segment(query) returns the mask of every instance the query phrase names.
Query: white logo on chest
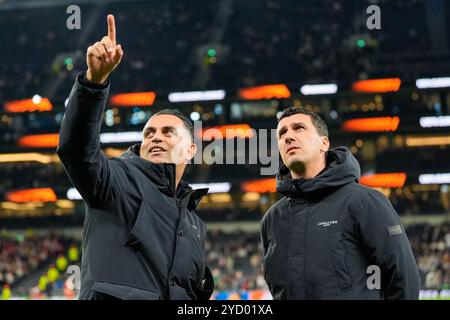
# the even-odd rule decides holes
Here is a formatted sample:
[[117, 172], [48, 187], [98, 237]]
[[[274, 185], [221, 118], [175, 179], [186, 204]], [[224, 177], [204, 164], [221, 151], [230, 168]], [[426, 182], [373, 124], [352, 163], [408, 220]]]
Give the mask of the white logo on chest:
[[316, 225], [318, 226], [327, 227], [333, 224], [337, 224], [339, 222], [336, 220], [332, 220], [330, 221], [326, 221], [320, 222]]

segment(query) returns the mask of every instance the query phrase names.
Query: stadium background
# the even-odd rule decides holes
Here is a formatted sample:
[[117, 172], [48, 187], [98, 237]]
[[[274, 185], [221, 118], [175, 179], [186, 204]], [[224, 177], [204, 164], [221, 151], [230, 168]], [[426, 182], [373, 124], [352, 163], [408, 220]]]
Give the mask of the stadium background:
[[[113, 13], [116, 19], [118, 41], [124, 49], [125, 57], [112, 76], [111, 96], [103, 119], [102, 145], [106, 154], [116, 156], [139, 138], [139, 132], [152, 113], [167, 107], [176, 108], [194, 120], [202, 120], [203, 127], [276, 128], [276, 115], [286, 106], [301, 106], [319, 113], [329, 126], [332, 146], [347, 145], [359, 161], [363, 175], [360, 182], [385, 192], [402, 219], [420, 269], [423, 299], [444, 299], [450, 297], [450, 117], [449, 113], [450, 95], [450, 4], [443, 0], [356, 1], [308, 0], [129, 1], [0, 1], [0, 290], [2, 299], [73, 299], [78, 293], [66, 270], [69, 265], [80, 265], [84, 205], [71, 185], [55, 152], [58, 141], [58, 131], [66, 100], [77, 73], [85, 69], [85, 49], [106, 34], [106, 14]], [[246, 164], [232, 165], [191, 165], [185, 179], [194, 184], [209, 183], [212, 191], [200, 205], [200, 215], [208, 223], [209, 235], [206, 249], [216, 282], [215, 299], [270, 299], [262, 274], [258, 230], [261, 216], [279, 197], [275, 191], [274, 176], [260, 176], [259, 165]], [[76, 3], [81, 9], [81, 30], [68, 30], [66, 7]], [[366, 8], [375, 3], [381, 8], [381, 30], [368, 30]], [[174, 95], [170, 93], [221, 90], [202, 94]], [[228, 136], [224, 138], [248, 142], [252, 137]], [[225, 150], [216, 147], [214, 152], [222, 156]], [[139, 95], [118, 94], [145, 92]]]

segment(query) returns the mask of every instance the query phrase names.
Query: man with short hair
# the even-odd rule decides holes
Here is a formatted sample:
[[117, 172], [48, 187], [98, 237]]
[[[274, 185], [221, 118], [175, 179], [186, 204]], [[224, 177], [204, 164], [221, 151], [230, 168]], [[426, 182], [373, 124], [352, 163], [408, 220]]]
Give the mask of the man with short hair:
[[277, 176], [277, 191], [285, 196], [268, 210], [261, 223], [261, 236], [264, 253], [263, 267], [265, 279], [274, 298], [281, 299], [418, 299], [420, 279], [415, 259], [399, 217], [386, 197], [380, 192], [357, 183], [360, 176], [359, 164], [346, 147], [331, 149], [326, 125], [318, 115], [302, 108], [292, 107], [283, 111], [279, 119], [277, 130], [278, 147], [283, 163]]
[[209, 299], [213, 291], [213, 278], [206, 264], [205, 245], [206, 225], [195, 213], [195, 209], [201, 198], [209, 190], [205, 189], [194, 190], [181, 180], [187, 164], [194, 156], [196, 149], [193, 139], [193, 125], [180, 111], [166, 110], [155, 113], [148, 121], [143, 130], [143, 142], [129, 148], [121, 157], [108, 159], [102, 152], [100, 142], [101, 116], [108, 97], [109, 85], [108, 77], [121, 61], [123, 54], [121, 46], [116, 44], [114, 16], [108, 15], [108, 36], [87, 49], [87, 71], [78, 75], [70, 96], [68, 104], [61, 126], [58, 153], [71, 181], [86, 202], [86, 212], [83, 233], [83, 248], [80, 299], [106, 300], [113, 299]]

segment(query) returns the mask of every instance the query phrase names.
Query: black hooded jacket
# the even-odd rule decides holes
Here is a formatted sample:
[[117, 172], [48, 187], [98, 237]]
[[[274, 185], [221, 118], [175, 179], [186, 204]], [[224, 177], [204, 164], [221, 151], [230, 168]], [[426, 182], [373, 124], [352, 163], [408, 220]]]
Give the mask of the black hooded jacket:
[[[289, 170], [284, 166], [280, 169], [277, 179], [277, 191], [285, 196], [271, 207], [263, 218], [261, 226], [261, 235], [264, 253], [263, 267], [265, 279], [275, 300], [277, 299], [418, 299], [420, 282], [419, 272], [409, 243], [399, 217], [386, 197], [380, 192], [356, 183], [360, 177], [359, 164], [346, 147], [340, 147], [327, 152], [327, 167], [313, 179], [292, 179]], [[378, 273], [380, 281], [376, 281]]]
[[209, 299], [213, 291], [213, 280], [206, 263], [204, 248], [207, 227], [196, 214], [195, 209], [202, 196], [207, 193], [207, 189], [192, 190], [183, 180], [175, 189], [175, 164], [155, 164], [139, 157], [139, 145], [134, 145], [120, 157], [108, 158], [101, 152], [100, 141], [101, 115], [108, 96], [109, 85], [99, 86], [86, 82], [81, 74], [77, 78], [69, 98], [69, 102], [61, 125], [59, 145], [57, 151], [71, 181], [85, 200], [86, 210], [83, 232], [83, 248], [80, 299]]

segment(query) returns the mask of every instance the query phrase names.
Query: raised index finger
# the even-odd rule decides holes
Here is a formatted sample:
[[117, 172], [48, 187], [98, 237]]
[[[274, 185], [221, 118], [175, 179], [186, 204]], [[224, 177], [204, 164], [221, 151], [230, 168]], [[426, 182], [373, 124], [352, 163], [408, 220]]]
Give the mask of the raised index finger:
[[113, 15], [111, 14], [110, 13], [107, 17], [108, 25], [108, 37], [112, 40], [114, 47], [116, 43], [116, 35], [115, 20]]

